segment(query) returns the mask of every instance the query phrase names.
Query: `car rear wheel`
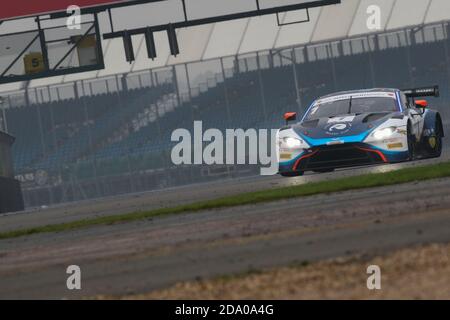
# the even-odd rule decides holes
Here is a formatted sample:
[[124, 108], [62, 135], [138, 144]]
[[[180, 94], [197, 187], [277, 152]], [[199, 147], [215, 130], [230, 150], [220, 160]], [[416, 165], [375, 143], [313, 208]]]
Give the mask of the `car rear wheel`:
[[435, 133], [434, 135], [425, 138], [423, 143], [425, 151], [425, 156], [428, 158], [433, 158], [440, 157], [442, 153], [442, 144], [443, 132], [442, 127], [439, 122], [437, 122], [435, 128], [436, 128]]

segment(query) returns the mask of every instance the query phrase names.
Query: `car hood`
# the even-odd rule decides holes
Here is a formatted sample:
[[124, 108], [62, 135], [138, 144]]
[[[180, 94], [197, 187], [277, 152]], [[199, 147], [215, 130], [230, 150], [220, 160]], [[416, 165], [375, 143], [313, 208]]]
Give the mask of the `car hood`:
[[385, 113], [373, 113], [351, 114], [333, 117], [321, 118], [312, 120], [304, 121], [293, 126], [293, 130], [301, 137], [302, 137], [308, 141], [308, 139], [320, 139], [359, 136], [365, 137], [377, 127], [386, 121], [394, 117], [399, 118], [403, 118], [403, 114], [398, 112], [387, 112]]

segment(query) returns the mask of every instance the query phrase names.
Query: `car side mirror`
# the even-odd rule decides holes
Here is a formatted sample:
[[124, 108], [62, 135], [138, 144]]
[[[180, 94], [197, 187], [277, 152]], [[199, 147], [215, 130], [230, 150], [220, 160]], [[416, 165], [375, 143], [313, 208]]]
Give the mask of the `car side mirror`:
[[428, 102], [425, 100], [416, 100], [415, 103], [416, 107], [419, 108], [420, 108], [424, 109], [428, 107]]
[[288, 124], [289, 121], [295, 121], [297, 118], [297, 113], [295, 112], [288, 112], [284, 114], [284, 119], [286, 120], [286, 124]]

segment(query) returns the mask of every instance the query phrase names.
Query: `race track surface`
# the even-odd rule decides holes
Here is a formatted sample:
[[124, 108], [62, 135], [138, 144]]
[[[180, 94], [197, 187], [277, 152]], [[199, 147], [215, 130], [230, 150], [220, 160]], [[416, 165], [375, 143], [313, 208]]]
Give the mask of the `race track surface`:
[[[0, 241], [0, 298], [75, 298], [140, 293], [168, 286], [181, 281], [285, 265], [294, 262], [313, 261], [359, 253], [379, 253], [423, 243], [450, 242], [450, 178], [387, 187], [314, 196], [268, 203], [157, 218], [123, 224], [93, 227], [69, 232], [42, 234]], [[77, 220], [81, 218], [122, 213], [174, 205], [239, 193], [373, 172], [393, 170], [404, 167], [450, 160], [449, 152], [439, 159], [392, 165], [343, 170], [323, 175], [315, 174], [293, 179], [285, 179], [278, 177], [261, 177], [192, 186], [59, 206], [42, 210], [31, 210], [24, 213], [1, 216], [0, 231]], [[66, 287], [66, 268], [70, 265], [79, 265], [82, 271], [82, 291], [69, 291]]]
[[330, 173], [323, 174], [307, 173], [304, 177], [290, 178], [285, 178], [278, 176], [262, 176], [223, 180], [215, 182], [191, 185], [161, 190], [139, 193], [58, 205], [48, 208], [35, 208], [19, 213], [0, 215], [0, 232], [44, 225], [68, 222], [88, 218], [150, 210], [165, 207], [169, 207], [226, 196], [250, 192], [303, 184], [311, 182], [323, 181], [369, 173], [393, 171], [403, 168], [436, 163], [450, 161], [450, 141], [439, 159], [425, 160], [396, 164], [343, 169]]

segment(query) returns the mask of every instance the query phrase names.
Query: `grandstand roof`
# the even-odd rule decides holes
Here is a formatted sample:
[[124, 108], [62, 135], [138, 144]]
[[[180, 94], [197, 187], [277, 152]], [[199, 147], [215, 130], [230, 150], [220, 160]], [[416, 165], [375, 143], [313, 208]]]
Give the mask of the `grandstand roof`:
[[[344, 38], [397, 29], [412, 26], [450, 20], [450, 1], [446, 0], [342, 0], [342, 4], [310, 9], [310, 21], [305, 23], [287, 25], [278, 27], [275, 15], [249, 18], [200, 26], [177, 30], [181, 54], [176, 57], [170, 55], [167, 38], [165, 32], [159, 32], [155, 34], [158, 56], [154, 61], [148, 59], [143, 36], [136, 36], [133, 40], [136, 53], [136, 61], [130, 64], [125, 61], [122, 39], [103, 40], [106, 69], [102, 70], [50, 78], [33, 80], [29, 83], [29, 87], [34, 87], [64, 83], [116, 74], [132, 72], [184, 63], [267, 50]], [[369, 30], [366, 23], [368, 17], [367, 8], [372, 5], [378, 5], [381, 9], [381, 30]], [[150, 19], [144, 5], [139, 8], [129, 8], [126, 17], [133, 16], [135, 21]], [[282, 22], [305, 19], [305, 11], [295, 11], [280, 15]], [[24, 85], [20, 83], [15, 83], [0, 86], [0, 92], [19, 90]], [[102, 30], [110, 31], [106, 12], [100, 16]], [[119, 28], [126, 27], [126, 23], [119, 21]], [[156, 12], [160, 17], [164, 12]], [[164, 10], [170, 11], [169, 5]]]

